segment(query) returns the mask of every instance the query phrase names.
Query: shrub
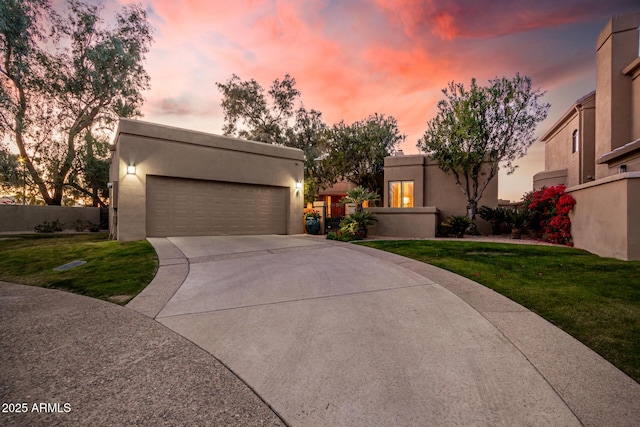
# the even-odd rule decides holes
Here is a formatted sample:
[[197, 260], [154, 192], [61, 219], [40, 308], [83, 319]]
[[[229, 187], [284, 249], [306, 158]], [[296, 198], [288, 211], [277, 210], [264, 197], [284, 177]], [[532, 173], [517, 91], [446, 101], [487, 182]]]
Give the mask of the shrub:
[[79, 232], [83, 232], [87, 227], [87, 222], [83, 220], [77, 219], [74, 224], [74, 227], [75, 231]]
[[502, 230], [502, 225], [508, 222], [507, 210], [501, 207], [491, 208], [487, 206], [483, 206], [479, 209], [478, 213], [481, 218], [488, 222], [492, 225], [492, 234], [497, 235], [501, 234]]
[[465, 233], [472, 223], [471, 219], [464, 215], [451, 215], [447, 220], [445, 224], [447, 225], [451, 233], [457, 237], [463, 237]]
[[360, 233], [354, 233], [347, 231], [338, 230], [338, 231], [328, 233], [326, 238], [332, 240], [347, 242], [357, 240], [361, 240], [365, 237]]
[[40, 233], [52, 233], [56, 231], [62, 231], [63, 224], [58, 220], [57, 219], [50, 222], [46, 220], [34, 227], [34, 231]]
[[535, 232], [537, 236], [550, 242], [572, 246], [572, 239], [570, 231], [571, 225], [569, 214], [577, 202], [571, 195], [565, 193], [565, 185], [559, 185], [545, 188], [526, 194], [524, 198], [525, 204], [530, 213], [529, 227]]
[[373, 225], [377, 220], [373, 213], [366, 211], [355, 212], [344, 218], [340, 223], [340, 231], [344, 233], [349, 233], [363, 238], [367, 236], [369, 226]]

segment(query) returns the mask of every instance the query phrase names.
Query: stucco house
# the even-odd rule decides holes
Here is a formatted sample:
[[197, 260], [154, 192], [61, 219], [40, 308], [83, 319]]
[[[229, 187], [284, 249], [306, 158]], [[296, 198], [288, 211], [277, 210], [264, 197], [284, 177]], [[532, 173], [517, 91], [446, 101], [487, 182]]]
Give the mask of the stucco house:
[[535, 175], [533, 179], [533, 189], [562, 184], [568, 186], [567, 191], [576, 198], [577, 204], [572, 215], [572, 233], [575, 245], [600, 255], [625, 259], [640, 259], [640, 187], [640, 38], [640, 11], [613, 17], [599, 34], [596, 44], [596, 89], [574, 103], [568, 110], [541, 138], [545, 145], [545, 170]]
[[138, 240], [148, 237], [260, 234], [298, 234], [303, 232], [301, 217], [304, 203], [303, 186], [303, 170], [304, 156], [301, 150], [182, 129], [134, 120], [121, 119], [113, 145], [110, 172], [110, 228], [112, 236], [122, 241]]

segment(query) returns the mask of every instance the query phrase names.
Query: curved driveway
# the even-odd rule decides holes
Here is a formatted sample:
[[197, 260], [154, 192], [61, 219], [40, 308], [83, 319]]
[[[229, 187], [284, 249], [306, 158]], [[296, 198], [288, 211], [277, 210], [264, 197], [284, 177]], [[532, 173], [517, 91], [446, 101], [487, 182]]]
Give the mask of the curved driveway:
[[160, 275], [128, 307], [145, 313], [213, 354], [253, 388], [290, 425], [382, 425], [633, 425], [639, 422], [640, 386], [586, 347], [525, 308], [473, 282], [431, 266], [372, 249], [304, 236], [242, 236], [151, 239], [161, 258]]

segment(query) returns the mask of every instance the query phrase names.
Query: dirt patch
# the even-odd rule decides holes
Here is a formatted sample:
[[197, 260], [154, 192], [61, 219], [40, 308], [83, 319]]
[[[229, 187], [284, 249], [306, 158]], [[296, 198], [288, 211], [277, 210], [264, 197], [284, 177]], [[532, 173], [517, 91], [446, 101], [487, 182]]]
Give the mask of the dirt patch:
[[123, 303], [128, 301], [133, 297], [130, 295], [116, 295], [108, 297], [108, 300], [117, 303]]

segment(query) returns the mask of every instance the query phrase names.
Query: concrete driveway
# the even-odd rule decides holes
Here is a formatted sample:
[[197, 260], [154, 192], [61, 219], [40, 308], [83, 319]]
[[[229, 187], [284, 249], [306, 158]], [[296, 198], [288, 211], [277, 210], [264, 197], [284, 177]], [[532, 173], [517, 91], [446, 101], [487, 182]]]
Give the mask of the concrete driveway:
[[586, 347], [526, 309], [480, 285], [434, 267], [371, 249], [304, 236], [242, 236], [149, 239], [160, 254], [161, 266], [157, 280], [127, 306], [148, 315], [213, 354], [258, 393], [287, 423], [298, 426], [411, 425], [633, 425], [639, 422], [640, 386]]

